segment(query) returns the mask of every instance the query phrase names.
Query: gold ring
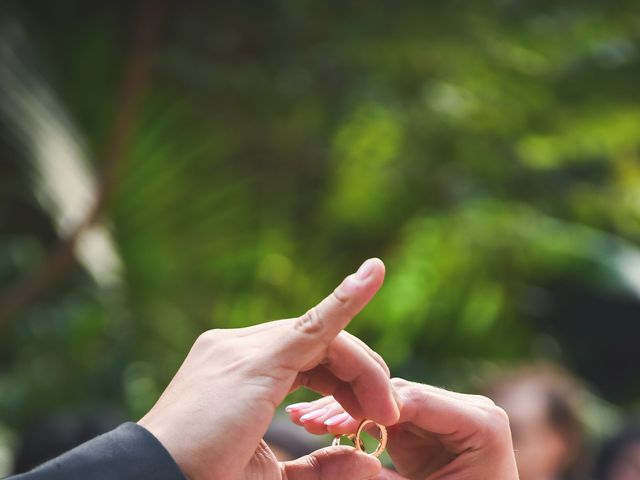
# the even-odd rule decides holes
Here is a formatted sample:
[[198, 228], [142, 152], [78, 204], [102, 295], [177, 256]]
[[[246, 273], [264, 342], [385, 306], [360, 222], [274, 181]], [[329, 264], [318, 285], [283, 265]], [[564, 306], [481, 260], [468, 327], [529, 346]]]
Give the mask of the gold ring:
[[[356, 436], [355, 434], [351, 434], [349, 435], [339, 435], [335, 436], [333, 440], [331, 445], [333, 446], [337, 446], [341, 445], [341, 440], [343, 436], [345, 436], [355, 444], [355, 440]], [[359, 442], [360, 448], [356, 447], [359, 450], [364, 451], [364, 446], [363, 442], [359, 438]]]
[[387, 440], [387, 432], [386, 428], [382, 425], [376, 423], [371, 420], [363, 420], [360, 424], [358, 428], [355, 436], [356, 440], [354, 443], [357, 449], [362, 452], [367, 453], [364, 449], [364, 445], [360, 437], [366, 425], [371, 424], [376, 425], [380, 433], [379, 444], [374, 452], [368, 454], [378, 458], [383, 453], [386, 448]]

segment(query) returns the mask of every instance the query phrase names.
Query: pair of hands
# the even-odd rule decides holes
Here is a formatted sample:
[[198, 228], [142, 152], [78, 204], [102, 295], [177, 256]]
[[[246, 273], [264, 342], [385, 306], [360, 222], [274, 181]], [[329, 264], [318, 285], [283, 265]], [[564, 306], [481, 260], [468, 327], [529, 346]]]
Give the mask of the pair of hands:
[[[156, 404], [139, 422], [163, 444], [190, 480], [237, 479], [283, 480], [398, 479], [477, 479], [514, 480], [517, 476], [508, 423], [505, 414], [488, 399], [454, 393], [389, 377], [389, 370], [382, 358], [361, 341], [343, 330], [349, 322], [377, 292], [384, 280], [384, 266], [379, 259], [370, 259], [354, 274], [348, 276], [332, 294], [300, 317], [270, 322], [247, 328], [209, 331], [199, 337], [179, 370]], [[388, 448], [399, 473], [383, 470], [377, 459], [345, 446], [328, 447], [291, 462], [279, 463], [262, 439], [278, 406], [288, 394], [302, 385], [330, 397], [290, 410], [291, 418], [315, 433], [345, 433], [354, 431], [358, 419], [366, 418], [391, 427]], [[307, 410], [326, 409], [311, 420], [301, 421]], [[324, 421], [345, 411], [342, 421], [329, 426]]]

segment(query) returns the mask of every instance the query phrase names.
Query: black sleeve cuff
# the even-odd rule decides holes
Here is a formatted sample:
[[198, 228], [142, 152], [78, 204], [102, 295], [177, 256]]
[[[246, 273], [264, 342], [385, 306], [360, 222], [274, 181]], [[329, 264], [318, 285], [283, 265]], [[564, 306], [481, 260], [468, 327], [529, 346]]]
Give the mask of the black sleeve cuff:
[[112, 431], [97, 437], [50, 461], [25, 474], [9, 477], [12, 480], [73, 480], [77, 479], [110, 480], [114, 479], [123, 480], [143, 479], [166, 480], [186, 480], [176, 463], [160, 442], [149, 431], [134, 423], [125, 423]]

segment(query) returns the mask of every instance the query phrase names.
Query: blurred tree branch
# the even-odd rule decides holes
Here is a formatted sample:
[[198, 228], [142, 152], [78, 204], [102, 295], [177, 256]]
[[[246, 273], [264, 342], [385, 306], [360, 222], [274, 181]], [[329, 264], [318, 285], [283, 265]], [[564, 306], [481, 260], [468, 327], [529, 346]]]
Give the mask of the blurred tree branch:
[[148, 86], [151, 75], [151, 61], [160, 31], [164, 12], [163, 4], [157, 2], [147, 1], [142, 4], [133, 43], [133, 47], [122, 86], [119, 104], [100, 164], [102, 168], [95, 202], [85, 218], [72, 234], [62, 239], [50, 253], [39, 269], [33, 271], [5, 291], [0, 297], [0, 327], [55, 281], [63, 277], [70, 269], [73, 264], [76, 244], [84, 231], [98, 220], [114, 188], [116, 179], [123, 168], [130, 139], [135, 129], [135, 123], [142, 98]]

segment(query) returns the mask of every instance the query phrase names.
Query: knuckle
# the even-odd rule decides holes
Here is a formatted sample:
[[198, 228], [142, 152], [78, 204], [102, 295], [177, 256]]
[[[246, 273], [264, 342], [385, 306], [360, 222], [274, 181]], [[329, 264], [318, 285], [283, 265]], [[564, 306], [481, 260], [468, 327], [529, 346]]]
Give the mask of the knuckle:
[[325, 358], [321, 361], [321, 365], [325, 365], [329, 368], [334, 365], [338, 365], [341, 360], [341, 352], [334, 348], [327, 348], [325, 354]]
[[509, 418], [506, 412], [501, 408], [494, 405], [483, 409], [482, 419], [478, 428], [479, 431], [485, 439], [485, 441], [498, 444], [507, 440], [510, 436]]
[[506, 411], [500, 407], [493, 405], [489, 410], [489, 415], [491, 418], [493, 424], [498, 426], [502, 430], [509, 429], [509, 417]]
[[309, 334], [314, 335], [320, 333], [322, 329], [322, 324], [320, 316], [317, 307], [313, 307], [304, 314], [295, 320], [294, 327], [295, 330], [304, 334]]
[[401, 388], [408, 387], [412, 383], [404, 379], [397, 377], [393, 377], [395, 378], [391, 378], [390, 382], [394, 388]]
[[223, 331], [219, 329], [211, 329], [213, 330], [208, 330], [200, 334], [196, 341], [196, 344], [206, 346], [214, 344], [218, 342], [223, 334]]
[[306, 457], [306, 461], [309, 469], [317, 475], [317, 478], [322, 478], [322, 469], [323, 463], [320, 457], [326, 457], [327, 453], [324, 451], [318, 451], [311, 454]]
[[416, 385], [409, 385], [411, 384], [403, 386], [402, 395], [404, 399], [405, 399], [411, 403], [424, 401], [424, 390], [420, 386]]
[[478, 403], [478, 404], [483, 405], [489, 407], [495, 407], [495, 402], [491, 399], [485, 396], [481, 395], [471, 395], [470, 398]]
[[345, 294], [342, 288], [342, 285], [341, 285], [334, 289], [333, 294], [334, 297], [338, 303], [342, 306], [346, 306], [349, 300], [349, 296]]

